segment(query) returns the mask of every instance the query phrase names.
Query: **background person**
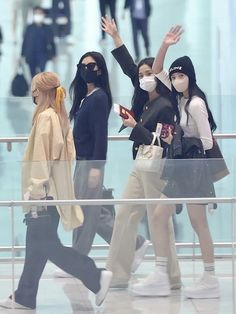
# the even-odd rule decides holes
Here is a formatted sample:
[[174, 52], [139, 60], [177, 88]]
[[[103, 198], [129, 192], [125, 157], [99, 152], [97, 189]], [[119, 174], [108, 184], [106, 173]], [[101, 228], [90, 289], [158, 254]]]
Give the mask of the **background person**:
[[[109, 9], [111, 19], [112, 17], [116, 22], [117, 25], [116, 14], [116, 0], [99, 0], [99, 5], [101, 17], [105, 17], [105, 16], [107, 13], [108, 7]], [[102, 30], [101, 29], [102, 34], [101, 41], [105, 40], [106, 33]]]
[[52, 6], [51, 10], [52, 24], [54, 36], [58, 38], [66, 38], [66, 42], [69, 44], [74, 44], [74, 40], [71, 34], [72, 30], [71, 11], [71, 0], [52, 0]]
[[33, 23], [27, 26], [24, 36], [23, 40], [21, 56], [25, 58], [25, 62], [29, 65], [30, 71], [32, 78], [36, 74], [44, 71], [48, 60], [53, 59], [56, 55], [56, 49], [54, 41], [52, 29], [50, 25], [44, 25], [44, 10], [40, 7], [34, 7], [33, 12]]
[[130, 15], [132, 27], [133, 42], [135, 54], [135, 61], [139, 63], [140, 57], [140, 52], [139, 39], [138, 39], [140, 32], [142, 36], [143, 37], [146, 55], [147, 56], [151, 55], [150, 54], [150, 43], [148, 31], [148, 25], [149, 19], [151, 12], [151, 8], [150, 1], [148, 0], [125, 0], [124, 7], [124, 9], [129, 9], [130, 11]]

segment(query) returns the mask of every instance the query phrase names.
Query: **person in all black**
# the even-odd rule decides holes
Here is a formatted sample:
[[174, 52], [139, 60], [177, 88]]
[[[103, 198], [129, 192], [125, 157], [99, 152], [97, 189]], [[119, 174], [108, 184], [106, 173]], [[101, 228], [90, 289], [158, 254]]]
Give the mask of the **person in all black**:
[[51, 26], [44, 24], [44, 10], [38, 6], [33, 8], [33, 23], [27, 26], [26, 29], [23, 40], [21, 56], [25, 58], [26, 63], [29, 65], [31, 74], [32, 77], [39, 72], [43, 72], [46, 66], [47, 61], [54, 58], [56, 55], [56, 49], [53, 36], [53, 32]]
[[[88, 52], [82, 56], [77, 66], [77, 71], [75, 77], [70, 86], [70, 92], [72, 97], [73, 103], [70, 113], [70, 119], [74, 121], [73, 133], [76, 152], [77, 163], [74, 175], [74, 180], [75, 194], [77, 199], [83, 198], [88, 199], [98, 199], [102, 198], [102, 193], [104, 173], [104, 169], [107, 151], [108, 123], [108, 119], [112, 103], [112, 98], [109, 84], [108, 73], [105, 61], [102, 55], [97, 52]], [[95, 235], [98, 230], [98, 223], [100, 219], [101, 211], [101, 206], [82, 206], [85, 218], [83, 226], [73, 230], [73, 248], [83, 254], [88, 255], [92, 245]]]
[[[116, 16], [116, 0], [99, 0], [99, 4], [101, 16], [102, 17], [106, 15], [107, 9], [109, 7], [110, 14], [111, 18], [113, 18], [116, 22], [117, 25]], [[106, 35], [106, 34], [102, 29], [102, 35], [101, 40], [104, 40]]]
[[54, 35], [54, 36], [59, 37], [65, 37], [71, 35], [71, 30], [72, 26], [71, 21], [71, 13], [70, 0], [52, 0], [52, 4], [51, 15], [53, 24], [52, 24]]
[[140, 59], [140, 49], [138, 39], [139, 32], [141, 32], [144, 42], [146, 52], [146, 56], [150, 56], [150, 44], [148, 32], [148, 20], [150, 16], [151, 12], [151, 8], [150, 1], [148, 0], [125, 0], [124, 7], [124, 9], [130, 9], [131, 22], [132, 24], [133, 42], [135, 53], [137, 63]]
[[[177, 110], [171, 102], [169, 90], [158, 80], [154, 76], [152, 69], [154, 58], [146, 58], [142, 60], [136, 65], [123, 42], [117, 30], [114, 20], [109, 20], [107, 17], [102, 19], [103, 30], [107, 32], [113, 39], [116, 47], [112, 52], [125, 74], [130, 77], [134, 87], [134, 92], [132, 102], [132, 110], [134, 114], [134, 118], [128, 114], [129, 118], [123, 120], [123, 124], [132, 128], [131, 134], [129, 139], [134, 142], [133, 147], [133, 154], [134, 160], [141, 144], [149, 145], [151, 144], [157, 123], [168, 124], [173, 125]], [[156, 241], [156, 228], [154, 223], [155, 209], [156, 205], [147, 205], [149, 206], [124, 204], [120, 206], [116, 216], [112, 239], [110, 246], [107, 268], [113, 271], [112, 287], [119, 286], [127, 287], [130, 276], [135, 244], [134, 240], [137, 232], [137, 225], [144, 215], [147, 209], [148, 220], [151, 238], [156, 256], [157, 256]], [[134, 169], [129, 176], [127, 185], [124, 191], [122, 198], [157, 198], [161, 196], [165, 183], [161, 178], [161, 173], [157, 172], [145, 172]], [[181, 284], [179, 267], [176, 254], [174, 233], [171, 218], [169, 221], [169, 234], [171, 238], [171, 243], [168, 249], [169, 260], [168, 271], [172, 288], [180, 288]], [[154, 288], [153, 295], [165, 295], [170, 292], [165, 290], [165, 286], [162, 292]], [[161, 145], [164, 149], [163, 158], [165, 156], [168, 145], [161, 139]], [[156, 259], [157, 266], [163, 261]]]
[[[109, 83], [108, 73], [104, 57], [98, 52], [88, 52], [81, 57], [77, 67], [77, 71], [74, 79], [70, 87], [70, 91], [73, 103], [70, 113], [70, 119], [74, 121], [73, 135], [76, 151], [76, 156], [77, 162], [74, 177], [74, 181], [75, 195], [77, 199], [102, 199], [104, 172], [104, 168], [106, 160], [108, 140], [108, 119], [112, 104], [112, 98]], [[102, 206], [81, 206], [84, 214], [84, 221], [83, 225], [73, 230], [73, 248], [82, 254], [88, 255], [91, 249], [96, 233], [98, 233], [106, 242], [110, 243], [112, 235], [114, 220], [114, 216], [102, 215]], [[138, 236], [136, 242], [137, 253], [140, 253], [139, 248], [142, 251], [145, 240], [142, 236]], [[57, 277], [67, 277], [66, 273], [56, 270], [54, 274]]]

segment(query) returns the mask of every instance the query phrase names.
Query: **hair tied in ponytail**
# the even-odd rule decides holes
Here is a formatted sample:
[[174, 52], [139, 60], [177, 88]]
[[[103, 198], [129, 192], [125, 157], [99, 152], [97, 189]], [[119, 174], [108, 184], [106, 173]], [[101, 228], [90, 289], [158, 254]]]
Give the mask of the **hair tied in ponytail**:
[[56, 89], [56, 94], [55, 107], [57, 112], [59, 112], [61, 108], [61, 103], [62, 105], [63, 99], [64, 99], [66, 95], [66, 91], [65, 90], [62, 86], [58, 86]]

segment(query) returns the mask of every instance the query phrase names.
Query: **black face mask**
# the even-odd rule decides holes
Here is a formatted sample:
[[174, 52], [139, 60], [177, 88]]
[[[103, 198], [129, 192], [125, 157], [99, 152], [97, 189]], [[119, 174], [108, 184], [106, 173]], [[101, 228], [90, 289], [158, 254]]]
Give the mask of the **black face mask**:
[[96, 63], [91, 63], [87, 65], [81, 64], [80, 67], [80, 73], [81, 77], [84, 81], [86, 83], [95, 83], [97, 82], [99, 78], [98, 71], [96, 70], [94, 70], [94, 68], [96, 65]]

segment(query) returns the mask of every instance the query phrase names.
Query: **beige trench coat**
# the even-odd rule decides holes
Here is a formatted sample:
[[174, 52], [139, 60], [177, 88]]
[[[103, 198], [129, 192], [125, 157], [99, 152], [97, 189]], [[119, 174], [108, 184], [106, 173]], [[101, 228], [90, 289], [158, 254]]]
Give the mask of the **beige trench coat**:
[[[72, 163], [75, 157], [75, 151], [73, 141], [73, 137], [71, 129], [65, 139], [64, 138], [58, 116], [51, 107], [40, 114], [33, 126], [31, 131], [23, 159], [22, 176], [22, 189], [23, 195], [29, 194], [32, 199], [40, 199], [46, 197], [46, 190], [48, 191], [48, 195], [53, 197], [54, 199], [67, 200], [75, 199], [73, 186], [71, 169]], [[63, 226], [67, 230], [71, 230], [79, 226], [83, 223], [83, 213], [80, 206], [76, 206], [62, 205], [57, 207]], [[24, 212], [27, 212], [31, 209], [28, 207], [23, 207]]]

